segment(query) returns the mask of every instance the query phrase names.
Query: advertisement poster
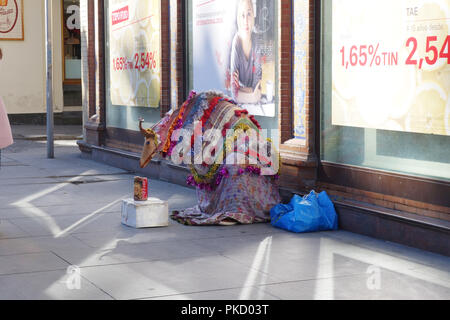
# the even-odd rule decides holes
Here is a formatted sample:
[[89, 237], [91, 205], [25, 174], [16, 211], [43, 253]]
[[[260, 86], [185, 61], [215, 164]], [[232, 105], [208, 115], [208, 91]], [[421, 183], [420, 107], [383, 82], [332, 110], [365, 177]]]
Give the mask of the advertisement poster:
[[161, 80], [160, 74], [161, 70], [160, 46], [160, 0], [143, 1], [135, 0], [111, 0], [109, 9], [110, 75], [111, 101], [113, 105], [117, 105], [159, 108]]
[[380, 0], [371, 2], [356, 0], [333, 0], [332, 7], [332, 124], [337, 125], [441, 135], [450, 135], [450, 38], [449, 34], [450, 18], [450, 0]]
[[24, 40], [23, 27], [23, 0], [0, 0], [0, 40]]
[[254, 115], [275, 117], [275, 60], [276, 56], [275, 39], [275, 12], [274, 1], [270, 0], [194, 0], [192, 4], [193, 26], [192, 38], [193, 68], [193, 86], [195, 91], [218, 90], [231, 97]]

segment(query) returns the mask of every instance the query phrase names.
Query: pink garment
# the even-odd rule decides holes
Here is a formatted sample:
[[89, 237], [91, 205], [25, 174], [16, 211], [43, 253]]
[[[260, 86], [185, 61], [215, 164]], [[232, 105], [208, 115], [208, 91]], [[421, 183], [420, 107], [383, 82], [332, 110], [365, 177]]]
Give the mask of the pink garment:
[[0, 149], [4, 148], [12, 144], [13, 142], [12, 134], [10, 125], [5, 106], [1, 97], [0, 98]]

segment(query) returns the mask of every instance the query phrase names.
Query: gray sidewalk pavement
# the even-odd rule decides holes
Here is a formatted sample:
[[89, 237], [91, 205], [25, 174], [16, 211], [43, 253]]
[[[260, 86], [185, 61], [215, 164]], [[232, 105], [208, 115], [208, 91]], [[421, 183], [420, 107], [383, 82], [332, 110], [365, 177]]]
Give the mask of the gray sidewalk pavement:
[[[3, 150], [0, 174], [0, 299], [261, 299], [450, 299], [450, 258], [439, 255], [342, 231], [296, 234], [273, 228], [270, 224], [196, 227], [181, 225], [171, 220], [169, 227], [140, 229], [134, 229], [120, 224], [120, 200], [131, 197], [133, 190], [133, 173], [82, 158], [74, 140], [55, 140], [55, 159], [47, 159], [45, 141], [16, 140], [14, 145]], [[196, 204], [195, 190], [156, 180], [149, 180], [149, 195], [168, 200], [171, 211]]]
[[[14, 139], [19, 140], [46, 140], [46, 134], [47, 127], [44, 125], [29, 125], [26, 124], [22, 125], [12, 125], [11, 127]], [[54, 140], [67, 140], [82, 139], [82, 125], [54, 125]]]

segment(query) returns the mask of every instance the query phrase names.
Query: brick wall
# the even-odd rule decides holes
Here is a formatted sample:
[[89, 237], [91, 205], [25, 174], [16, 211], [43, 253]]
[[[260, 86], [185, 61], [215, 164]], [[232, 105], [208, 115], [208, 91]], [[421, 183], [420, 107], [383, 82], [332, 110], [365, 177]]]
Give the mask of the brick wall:
[[104, 18], [105, 14], [104, 9], [104, 0], [96, 0], [95, 3], [95, 53], [95, 86], [96, 100], [95, 111], [99, 118], [99, 123], [103, 126], [106, 122], [105, 93], [105, 41]]
[[385, 208], [416, 214], [427, 217], [450, 221], [450, 208], [442, 206], [434, 205], [430, 203], [422, 202], [380, 193], [363, 190], [339, 185], [320, 182], [317, 186], [317, 192], [324, 190], [331, 196], [337, 200], [351, 200], [376, 205]]
[[[280, 107], [281, 115], [280, 122], [282, 142], [280, 146], [281, 164], [281, 186], [288, 189], [303, 191], [315, 186], [317, 179], [317, 158], [315, 152], [315, 82], [316, 78], [315, 61], [316, 18], [315, 14], [316, 6], [316, 0], [298, 0], [290, 5], [286, 2], [281, 1], [280, 16], [281, 21], [280, 36], [280, 49], [281, 53], [280, 70], [281, 103]], [[303, 132], [300, 136], [293, 131], [296, 129]], [[295, 82], [292, 78], [296, 75]]]
[[[176, 70], [177, 68], [176, 81], [177, 85], [176, 89], [178, 93], [177, 96], [176, 106], [179, 107], [184, 101], [186, 97], [185, 96], [184, 88], [185, 88], [185, 42], [185, 20], [184, 16], [185, 6], [185, 0], [177, 0], [177, 37], [176, 48], [174, 48], [176, 55]], [[176, 90], [173, 87], [172, 90]]]
[[[81, 46], [81, 74], [82, 96], [83, 124], [86, 124], [88, 119], [89, 101], [89, 83], [88, 79], [89, 75], [88, 62], [88, 0], [80, 0], [80, 24]], [[87, 135], [86, 134], [85, 130], [83, 126], [83, 136]]]
[[184, 51], [185, 46], [184, 43], [184, 0], [170, 0], [170, 38], [166, 39], [170, 44], [170, 85], [171, 99], [170, 103], [172, 109], [176, 109], [184, 102], [184, 65], [185, 61], [184, 56], [185, 52]]
[[[306, 68], [307, 68], [307, 90], [305, 108], [305, 116], [306, 134], [308, 138], [306, 141], [306, 148], [305, 152], [309, 154], [315, 154], [315, 141], [316, 133], [314, 129], [316, 127], [315, 116], [316, 88], [316, 78], [318, 70], [316, 70], [316, 59], [320, 59], [316, 54], [316, 45], [320, 38], [320, 34], [317, 34], [315, 26], [319, 23], [318, 14], [319, 9], [317, 7], [319, 1], [309, 0], [309, 22], [308, 57]], [[318, 104], [316, 108], [319, 108]], [[320, 131], [320, 128], [316, 129]]]
[[[89, 144], [103, 146], [105, 137], [104, 136], [106, 118], [105, 101], [105, 59], [104, 4], [104, 0], [81, 0], [80, 5], [83, 8], [80, 28], [84, 31], [81, 37], [85, 39], [84, 47], [82, 47], [83, 62], [83, 71], [82, 80], [85, 99], [83, 103], [87, 102], [87, 105], [83, 105], [83, 109], [85, 113], [84, 117], [88, 118], [84, 125], [84, 141]], [[84, 145], [79, 145], [83, 151], [88, 150]]]
[[279, 61], [278, 65], [279, 71], [279, 77], [278, 81], [279, 89], [279, 94], [280, 114], [279, 118], [280, 138], [282, 143], [292, 138], [292, 48], [292, 4], [290, 0], [279, 0], [279, 26], [278, 31]]
[[95, 24], [94, 1], [88, 0], [87, 3], [88, 28], [87, 37], [87, 61], [89, 73], [88, 74], [88, 102], [89, 100], [88, 109], [88, 115], [90, 119], [96, 113], [95, 108], [96, 103], [95, 92], [95, 73], [91, 71], [95, 69]]
[[162, 117], [171, 107], [171, 65], [170, 52], [171, 48], [170, 43], [170, 1], [165, 0], [161, 0], [161, 97], [160, 104], [161, 108], [160, 111]]

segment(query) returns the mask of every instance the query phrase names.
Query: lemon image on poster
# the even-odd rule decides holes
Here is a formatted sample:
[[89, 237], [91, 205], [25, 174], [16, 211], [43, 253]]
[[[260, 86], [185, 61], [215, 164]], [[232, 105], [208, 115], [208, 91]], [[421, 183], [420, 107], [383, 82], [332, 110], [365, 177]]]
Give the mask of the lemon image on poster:
[[[417, 40], [418, 44], [415, 56], [417, 60], [424, 59], [421, 68], [426, 71], [435, 71], [447, 65], [447, 59], [439, 58], [441, 49], [443, 46], [449, 33], [449, 26], [448, 22], [450, 17], [450, 0], [410, 0], [413, 6], [417, 6], [418, 10], [418, 15], [411, 18], [417, 31], [411, 33]], [[430, 39], [429, 43], [429, 47], [434, 46], [437, 50], [434, 54], [431, 49], [427, 51], [427, 37], [435, 37], [435, 40]], [[434, 63], [430, 64], [425, 61], [426, 57], [431, 61], [436, 60]]]
[[449, 118], [447, 94], [438, 84], [430, 82], [424, 83], [418, 88], [416, 96], [408, 114], [406, 118], [406, 127], [407, 131], [440, 135], [449, 135], [448, 126]]
[[425, 71], [422, 70], [418, 75], [419, 81], [419, 83], [430, 82], [438, 83], [443, 88], [445, 92], [450, 92], [450, 65], [448, 65], [444, 67], [434, 71], [429, 72]]
[[[423, 62], [421, 68], [416, 66], [419, 82], [419, 87], [406, 120], [407, 131], [444, 135], [450, 135], [449, 121], [450, 91], [450, 66], [447, 58], [441, 57], [442, 53], [450, 54], [448, 42], [450, 14], [450, 0], [431, 0], [423, 1], [413, 0], [414, 5], [418, 6], [418, 15], [414, 17], [415, 24], [417, 29], [413, 34], [417, 39], [418, 43], [417, 51], [415, 56], [418, 60], [422, 58], [434, 63]], [[431, 49], [427, 50], [427, 37], [430, 40], [428, 44], [430, 48], [435, 46], [436, 52]]]
[[[154, 75], [150, 82], [150, 92], [160, 92], [161, 84], [161, 82], [159, 78], [155, 76]], [[149, 103], [151, 106], [154, 105], [158, 105], [160, 99], [159, 94], [157, 95], [150, 95], [149, 98]]]
[[140, 79], [137, 84], [136, 87], [134, 94], [135, 99], [134, 104], [144, 106], [149, 105], [149, 100], [148, 102], [149, 96], [148, 91], [149, 89], [147, 83], [145, 79]]

